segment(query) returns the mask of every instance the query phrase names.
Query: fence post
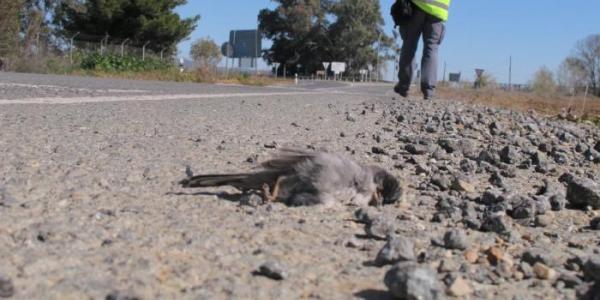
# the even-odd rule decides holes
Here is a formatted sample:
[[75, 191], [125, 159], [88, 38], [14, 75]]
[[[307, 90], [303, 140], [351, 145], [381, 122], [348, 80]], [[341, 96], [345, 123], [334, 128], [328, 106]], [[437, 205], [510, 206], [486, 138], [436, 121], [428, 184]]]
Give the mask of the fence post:
[[145, 58], [145, 50], [146, 46], [151, 42], [149, 41], [148, 41], [143, 45], [142, 50], [142, 59], [144, 62]]
[[69, 50], [70, 54], [70, 63], [73, 64], [73, 46], [75, 37], [77, 37], [80, 33], [81, 32], [77, 32], [76, 34], [71, 37], [70, 42], [70, 46]]
[[105, 39], [104, 37], [101, 41], [101, 45], [100, 54], [103, 55], [103, 51], [104, 49], [103, 44], [107, 46], [108, 42], [109, 36], [110, 35], [106, 34]]
[[587, 98], [589, 90], [589, 84], [590, 83], [586, 84], [585, 93], [584, 92], [583, 107], [583, 113], [581, 114], [585, 115], [586, 113], [585, 108], [587, 100]]
[[124, 48], [125, 44], [130, 40], [128, 38], [124, 40], [121, 44], [121, 57], [125, 56], [124, 55]]

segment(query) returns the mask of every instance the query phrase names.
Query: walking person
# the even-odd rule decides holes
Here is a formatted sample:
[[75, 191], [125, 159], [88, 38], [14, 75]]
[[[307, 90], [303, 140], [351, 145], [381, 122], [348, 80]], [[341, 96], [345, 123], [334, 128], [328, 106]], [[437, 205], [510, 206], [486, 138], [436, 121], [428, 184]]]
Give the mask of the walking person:
[[422, 36], [424, 44], [421, 66], [421, 90], [425, 99], [428, 100], [434, 96], [437, 81], [438, 63], [438, 49], [444, 38], [445, 32], [445, 22], [448, 18], [448, 11], [451, 0], [410, 0], [412, 8], [412, 15], [404, 22], [400, 26], [400, 34], [403, 42], [399, 64], [399, 71], [398, 75], [399, 81], [394, 88], [394, 91], [403, 97], [407, 97], [414, 71], [414, 60], [419, 40]]

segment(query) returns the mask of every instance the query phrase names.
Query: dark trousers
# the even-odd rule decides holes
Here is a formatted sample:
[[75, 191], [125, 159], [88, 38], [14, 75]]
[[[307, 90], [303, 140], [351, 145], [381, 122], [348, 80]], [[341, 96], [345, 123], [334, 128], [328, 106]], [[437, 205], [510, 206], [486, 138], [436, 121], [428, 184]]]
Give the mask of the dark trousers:
[[415, 55], [420, 37], [422, 36], [424, 45], [421, 66], [421, 90], [425, 97], [432, 97], [435, 91], [437, 80], [438, 58], [438, 50], [439, 46], [443, 40], [445, 32], [445, 26], [443, 22], [437, 18], [424, 12], [415, 6], [413, 17], [406, 25], [400, 27], [400, 32], [403, 42], [400, 59], [398, 76], [399, 80], [399, 87], [401, 92], [408, 92], [414, 71]]

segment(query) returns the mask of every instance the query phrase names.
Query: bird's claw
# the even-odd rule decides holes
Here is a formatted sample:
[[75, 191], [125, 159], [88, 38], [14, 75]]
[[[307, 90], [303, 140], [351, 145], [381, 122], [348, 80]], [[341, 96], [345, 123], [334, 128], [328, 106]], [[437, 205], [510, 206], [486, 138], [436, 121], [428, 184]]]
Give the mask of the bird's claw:
[[263, 201], [265, 201], [267, 203], [274, 202], [275, 198], [272, 194], [270, 190], [270, 186], [266, 183], [264, 183], [262, 187], [263, 197]]

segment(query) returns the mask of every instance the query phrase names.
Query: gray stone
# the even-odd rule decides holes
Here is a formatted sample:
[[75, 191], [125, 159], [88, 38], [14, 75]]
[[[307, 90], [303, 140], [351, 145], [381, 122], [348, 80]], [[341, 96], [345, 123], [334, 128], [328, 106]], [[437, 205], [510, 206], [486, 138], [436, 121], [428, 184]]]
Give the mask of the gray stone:
[[557, 254], [544, 248], [534, 247], [526, 250], [522, 255], [521, 260], [527, 263], [532, 266], [539, 262], [545, 265], [552, 267], [556, 267], [562, 265], [562, 261], [557, 255]]
[[444, 176], [436, 175], [431, 178], [431, 183], [440, 188], [440, 190], [445, 191], [451, 188], [452, 183], [451, 179], [447, 176]]
[[583, 284], [577, 288], [577, 299], [582, 300], [599, 300], [600, 298], [600, 280], [599, 282]]
[[556, 194], [549, 197], [548, 200], [553, 211], [560, 211], [564, 209], [566, 205], [567, 202], [566, 197], [560, 194]]
[[572, 272], [565, 271], [561, 272], [557, 281], [563, 282], [565, 287], [568, 288], [572, 289], [582, 284], [583, 282], [577, 275], [577, 274], [573, 272]]
[[459, 150], [459, 145], [457, 140], [447, 138], [443, 138], [439, 140], [438, 141], [438, 145], [448, 153], [453, 153], [458, 150]]
[[398, 236], [391, 236], [384, 246], [377, 255], [375, 262], [378, 266], [384, 266], [382, 265], [392, 264], [403, 261], [412, 261], [416, 260], [413, 241], [407, 238]]
[[370, 223], [380, 215], [379, 211], [375, 208], [370, 206], [368, 207], [362, 207], [356, 210], [354, 214], [356, 218], [357, 222], [363, 223], [364, 224], [368, 224]]
[[531, 265], [526, 262], [523, 262], [519, 264], [519, 269], [523, 274], [525, 279], [533, 278], [535, 275], [535, 274]]
[[6, 189], [6, 188], [1, 185], [0, 186], [0, 207], [3, 206], [9, 206], [15, 203], [16, 202], [14, 198]]
[[454, 229], [445, 233], [444, 238], [444, 244], [446, 248], [451, 249], [465, 250], [471, 245], [466, 234], [463, 230], [458, 229]]
[[105, 296], [105, 300], [140, 300], [143, 299], [135, 295], [131, 292], [114, 291]]
[[587, 160], [596, 163], [600, 163], [600, 152], [592, 149], [587, 149], [589, 150], [585, 151], [584, 155]]
[[481, 230], [485, 232], [494, 232], [501, 235], [510, 233], [512, 229], [512, 225], [506, 216], [499, 215], [497, 216], [490, 216], [486, 217], [481, 226]]
[[573, 207], [583, 209], [590, 205], [593, 209], [600, 209], [600, 184], [589, 179], [585, 178], [573, 177], [568, 180], [567, 194], [566, 198]]
[[463, 172], [471, 174], [475, 173], [477, 170], [477, 164], [474, 160], [468, 159], [462, 159], [460, 163], [460, 168]]
[[287, 273], [285, 269], [279, 262], [273, 261], [267, 261], [261, 265], [256, 273], [257, 275], [261, 275], [269, 278], [275, 280], [282, 280], [287, 278]]
[[455, 272], [459, 270], [460, 266], [454, 259], [450, 258], [446, 258], [441, 261], [439, 266], [438, 268], [438, 272], [441, 273]]
[[504, 181], [504, 177], [498, 171], [494, 171], [490, 177], [489, 182], [493, 185], [497, 187], [504, 188], [506, 187], [506, 185]]
[[395, 232], [395, 222], [388, 217], [384, 215], [380, 215], [365, 226], [365, 231], [368, 237], [378, 239], [386, 239], [390, 236]]
[[501, 192], [497, 190], [486, 190], [481, 197], [481, 202], [486, 205], [490, 205], [499, 203], [503, 201], [504, 199], [502, 196], [502, 192]]
[[590, 221], [590, 228], [594, 230], [600, 230], [600, 217], [596, 217]]
[[253, 207], [257, 207], [263, 204], [264, 204], [263, 198], [259, 195], [255, 193], [246, 193], [240, 197], [240, 205], [250, 206]]
[[13, 296], [15, 292], [15, 289], [11, 279], [7, 277], [0, 273], [0, 297], [4, 298], [8, 298]]
[[520, 204], [516, 204], [511, 213], [510, 214], [512, 218], [517, 219], [530, 219], [536, 216], [536, 207], [534, 202], [528, 199], [522, 199], [524, 200]]
[[520, 154], [516, 148], [512, 146], [508, 146], [504, 147], [499, 153], [501, 161], [507, 164], [515, 164], [519, 162], [523, 159], [522, 158]]
[[482, 150], [478, 156], [477, 160], [480, 162], [486, 162], [492, 165], [498, 165], [500, 162], [500, 158], [498, 154], [494, 151], [490, 149], [485, 149], [487, 150]]
[[405, 146], [405, 150], [411, 154], [416, 155], [422, 155], [427, 153], [427, 148], [424, 146], [416, 144], [409, 144]]
[[584, 265], [583, 268], [584, 273], [586, 278], [590, 280], [594, 280], [600, 282], [600, 255], [597, 255], [590, 257]]
[[436, 300], [445, 299], [445, 293], [443, 284], [439, 280], [436, 273], [428, 268], [422, 267], [415, 263], [411, 262], [403, 262], [396, 265], [385, 274], [384, 282], [393, 296], [400, 299], [413, 300], [422, 300], [420, 299]]
[[535, 223], [537, 227], [545, 227], [549, 226], [552, 222], [552, 218], [550, 216], [546, 215], [538, 215], [537, 217], [536, 215]]

